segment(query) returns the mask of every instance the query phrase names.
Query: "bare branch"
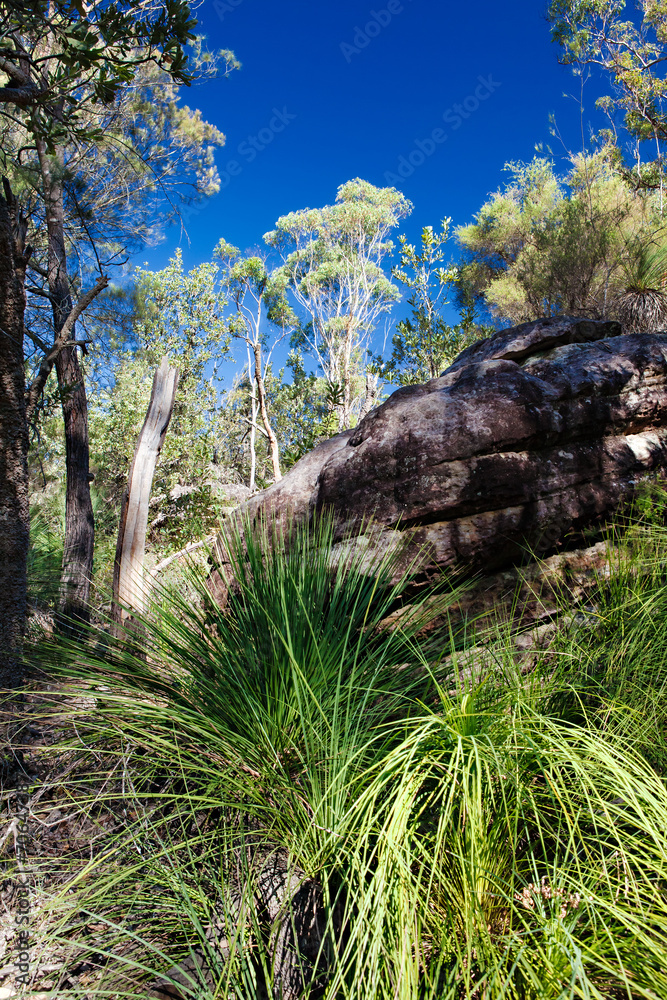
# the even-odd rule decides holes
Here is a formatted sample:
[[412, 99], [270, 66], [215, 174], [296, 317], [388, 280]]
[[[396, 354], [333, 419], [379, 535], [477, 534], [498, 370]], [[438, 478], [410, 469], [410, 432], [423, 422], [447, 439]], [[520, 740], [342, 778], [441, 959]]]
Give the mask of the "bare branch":
[[211, 535], [204, 539], [196, 542], [190, 543], [184, 548], [157, 563], [151, 570], [150, 574], [153, 578], [176, 560], [204, 546], [212, 544], [216, 535]]
[[56, 359], [58, 355], [65, 347], [75, 345], [77, 341], [70, 341], [70, 335], [78, 318], [102, 290], [108, 286], [108, 277], [102, 274], [93, 288], [81, 296], [70, 312], [52, 347], [42, 360], [37, 374], [28, 390], [26, 408], [28, 422], [30, 420]]

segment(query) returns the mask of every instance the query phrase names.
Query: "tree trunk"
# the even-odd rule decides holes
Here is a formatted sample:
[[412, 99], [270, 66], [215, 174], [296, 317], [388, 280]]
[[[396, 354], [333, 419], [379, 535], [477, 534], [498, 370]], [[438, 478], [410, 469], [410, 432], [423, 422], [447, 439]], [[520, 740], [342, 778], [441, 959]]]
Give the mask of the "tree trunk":
[[375, 406], [380, 390], [380, 381], [378, 376], [370, 372], [366, 371], [365, 376], [365, 392], [364, 401], [361, 408], [360, 415], [360, 419], [366, 416]]
[[[298, 1000], [305, 995], [324, 996], [329, 971], [326, 950], [321, 947], [326, 936], [333, 940], [340, 936], [340, 920], [337, 912], [327, 914], [322, 887], [299, 867], [284, 848], [266, 852], [249, 845], [247, 866], [240, 864], [234, 880], [234, 890], [227, 893], [226, 904], [219, 913], [215, 913], [206, 933], [208, 949], [195, 945], [192, 955], [155, 983], [149, 996], [186, 1000], [197, 985], [202, 996], [206, 989], [213, 990], [221, 970], [239, 948], [234, 940], [236, 927], [245, 918], [243, 910], [254, 906], [257, 923], [263, 923], [267, 940], [258, 946], [268, 947], [267, 964], [271, 971], [271, 982], [265, 982], [260, 961], [256, 963], [258, 1000]], [[217, 959], [218, 969], [211, 968], [210, 959], [214, 954]], [[246, 959], [249, 965], [253, 958], [249, 955]]]
[[55, 365], [60, 389], [66, 448], [66, 510], [63, 560], [60, 585], [59, 610], [63, 624], [89, 621], [89, 599], [94, 550], [94, 518], [90, 490], [88, 419], [85, 386], [75, 347], [66, 347], [58, 354]]
[[350, 423], [352, 399], [351, 356], [351, 334], [349, 329], [346, 334], [345, 342], [343, 348], [342, 396], [342, 403], [339, 412], [339, 431], [343, 431], [349, 429]]
[[[55, 366], [59, 382], [66, 446], [66, 520], [59, 604], [61, 622], [65, 628], [75, 622], [87, 622], [89, 618], [89, 598], [93, 564], [94, 542], [94, 520], [90, 489], [88, 413], [84, 380], [75, 345], [59, 351]], [[44, 141], [36, 140], [45, 197], [48, 238], [48, 281], [52, 304], [55, 340], [62, 329], [72, 309], [72, 299], [68, 279], [64, 227], [64, 210], [62, 178], [63, 154], [60, 148], [53, 159], [57, 174], [53, 170]], [[76, 334], [72, 328], [71, 339]]]
[[135, 611], [143, 611], [144, 605], [143, 569], [150, 496], [155, 468], [173, 411], [178, 380], [178, 370], [169, 366], [168, 358], [164, 357], [155, 375], [147, 414], [138, 439], [128, 479], [128, 487], [123, 499], [114, 567], [113, 598], [113, 617], [119, 625]]
[[257, 425], [257, 413], [258, 407], [251, 371], [250, 346], [246, 341], [248, 364], [248, 376], [250, 384], [250, 393], [251, 407], [249, 441], [250, 455], [250, 465], [249, 486], [250, 490], [254, 492], [256, 485], [256, 470], [257, 462], [256, 447]]
[[253, 346], [255, 369], [255, 379], [257, 387], [258, 399], [262, 419], [269, 444], [274, 478], [276, 482], [282, 479], [280, 464], [278, 440], [270, 422], [266, 402], [266, 394], [262, 371], [261, 345], [255, 341]]
[[21, 653], [26, 614], [27, 562], [29, 535], [29, 492], [27, 459], [28, 437], [26, 418], [24, 360], [23, 348], [25, 299], [25, 269], [29, 252], [23, 248], [27, 227], [9, 187], [5, 181], [5, 198], [0, 197], [0, 688], [16, 688], [22, 681]]

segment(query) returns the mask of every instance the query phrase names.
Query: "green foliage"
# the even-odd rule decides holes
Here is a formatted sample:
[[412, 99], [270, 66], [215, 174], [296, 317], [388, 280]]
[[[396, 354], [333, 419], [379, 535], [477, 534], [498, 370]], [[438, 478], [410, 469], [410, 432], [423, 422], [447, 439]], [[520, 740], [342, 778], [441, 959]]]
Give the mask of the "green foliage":
[[[639, 19], [623, 18], [626, 3], [622, 0], [551, 0], [548, 16], [553, 26], [552, 37], [563, 48], [562, 62], [574, 66], [575, 72], [582, 74], [585, 67], [593, 65], [603, 69], [612, 83], [613, 95], [598, 99], [598, 106], [609, 115], [611, 128], [602, 132], [603, 142], [616, 144], [618, 140], [616, 122], [618, 109], [623, 113], [625, 129], [636, 144], [636, 164], [632, 172], [632, 181], [641, 186], [663, 190], [664, 168], [659, 144], [667, 138], [667, 79], [662, 71], [666, 54], [667, 32], [667, 6], [663, 0], [638, 0]], [[656, 161], [641, 164], [640, 145], [647, 140], [658, 153]]]
[[393, 270], [393, 276], [411, 292], [406, 302], [412, 307], [412, 318], [399, 320], [392, 341], [392, 354], [388, 363], [382, 364], [380, 357], [375, 359], [375, 365], [387, 380], [398, 385], [418, 384], [437, 377], [467, 345], [484, 334], [474, 326], [474, 310], [469, 309], [461, 324], [451, 327], [438, 312], [447, 304], [446, 294], [448, 288], [456, 284], [458, 275], [455, 268], [443, 266], [451, 219], [444, 219], [440, 233], [435, 233], [432, 227], [425, 227], [421, 236], [421, 247], [418, 252], [404, 235], [399, 236], [401, 250], [400, 265]]
[[30, 516], [30, 543], [27, 568], [28, 582], [28, 601], [34, 607], [54, 608], [57, 603], [63, 552], [64, 520], [64, 494], [63, 497], [59, 530], [55, 530], [39, 505], [33, 505]]
[[[559, 644], [529, 676], [521, 674], [502, 638], [487, 637], [490, 662], [460, 671], [445, 638], [436, 657], [417, 641], [426, 613], [420, 610], [391, 633], [380, 624], [399, 592], [381, 583], [391, 565], [378, 566], [379, 586], [364, 565], [365, 553], [334, 545], [328, 522], [292, 533], [288, 547], [265, 527], [231, 539], [228, 555], [239, 583], [222, 613], [202, 589], [203, 609], [181, 602], [146, 623], [147, 659], [124, 651], [72, 653], [61, 645], [47, 653], [79, 678], [71, 693], [95, 695], [97, 715], [76, 719], [76, 738], [123, 764], [123, 807], [135, 818], [80, 875], [49, 894], [52, 939], [77, 957], [107, 956], [87, 996], [135, 996], [152, 976], [201, 948], [213, 971], [213, 981], [191, 970], [186, 996], [264, 998], [272, 990], [271, 928], [253, 903], [260, 857], [285, 850], [293, 868], [322, 887], [316, 983], [302, 995], [333, 997], [432, 1000], [606, 998], [658, 1000], [667, 990], [667, 840], [667, 789], [648, 761], [663, 753], [666, 661], [664, 560], [667, 547], [655, 496], [649, 505], [652, 550], [634, 551], [603, 586], [596, 611], [564, 631]], [[231, 949], [227, 958], [205, 933], [214, 918]]]
[[155, 476], [152, 502], [154, 533], [165, 544], [179, 545], [206, 534], [220, 513], [211, 495], [212, 482], [222, 470], [213, 468], [218, 443], [221, 402], [217, 366], [227, 354], [230, 342], [225, 312], [227, 301], [216, 264], [203, 264], [185, 273], [179, 250], [167, 267], [158, 273], [137, 269], [134, 286], [132, 339], [113, 359], [113, 378], [104, 382], [105, 358], [101, 348], [96, 348], [91, 358], [98, 385], [91, 410], [92, 467], [96, 477], [96, 487], [114, 513], [108, 531], [117, 532], [117, 514], [134, 450], [147, 410], [154, 372], [163, 356], [168, 356], [179, 370], [179, 383], [174, 411]]
[[618, 301], [627, 288], [627, 272], [636, 259], [637, 247], [651, 240], [660, 227], [650, 200], [633, 191], [610, 163], [605, 151], [592, 157], [575, 157], [571, 170], [565, 179], [558, 179], [550, 161], [538, 157], [529, 164], [507, 164], [512, 180], [483, 206], [472, 224], [461, 228], [457, 235], [466, 255], [461, 274], [475, 293], [482, 293], [494, 316], [516, 323], [561, 313], [611, 319], [618, 313]]
[[275, 414], [276, 431], [280, 443], [283, 466], [286, 471], [320, 442], [335, 433], [336, 426], [333, 414], [333, 407], [327, 394], [329, 387], [324, 379], [306, 371], [303, 356], [294, 348], [287, 358], [287, 367], [290, 373], [290, 382], [285, 381], [283, 372], [274, 388], [270, 392], [272, 409]]
[[339, 386], [341, 400], [332, 404], [340, 431], [352, 425], [354, 408], [364, 410], [362, 375], [364, 348], [379, 319], [400, 296], [398, 289], [383, 272], [383, 261], [394, 249], [388, 238], [391, 231], [412, 209], [411, 203], [395, 188], [377, 188], [359, 178], [340, 185], [335, 204], [319, 209], [305, 209], [280, 218], [274, 230], [265, 235], [265, 240], [282, 254], [284, 262], [280, 272], [284, 282], [309, 317], [293, 341], [293, 346], [308, 348], [332, 390]]
[[[1, 102], [12, 105], [12, 114], [24, 119], [32, 134], [45, 140], [51, 153], [58, 144], [71, 140], [88, 141], [100, 138], [104, 131], [91, 119], [90, 108], [113, 103], [123, 88], [132, 83], [138, 70], [150, 63], [166, 71], [176, 84], [189, 84], [194, 78], [187, 64], [186, 46], [193, 40], [196, 23], [186, 0], [172, 0], [156, 3], [134, 0], [119, 4], [85, 4], [76, 0], [33, 0], [29, 3], [4, 0], [0, 12], [0, 54], [7, 83], [0, 92]], [[44, 59], [45, 51], [57, 58]]]
[[[255, 490], [257, 457], [257, 431], [267, 439], [274, 482], [281, 478], [280, 459], [280, 446], [273, 426], [274, 414], [270, 411], [267, 380], [271, 375], [271, 355], [276, 348], [299, 324], [285, 294], [285, 280], [280, 272], [271, 272], [263, 259], [257, 256], [240, 257], [238, 249], [221, 239], [214, 254], [225, 262], [224, 284], [235, 307], [235, 312], [228, 320], [229, 334], [246, 344], [249, 397], [250, 490]], [[263, 427], [259, 426], [260, 416]]]
[[664, 288], [665, 275], [667, 274], [667, 246], [653, 241], [648, 242], [644, 240], [636, 240], [636, 246], [629, 260], [625, 265], [623, 287], [616, 306], [620, 318], [626, 331], [634, 333], [654, 332], [665, 329], [667, 325], [667, 295]]

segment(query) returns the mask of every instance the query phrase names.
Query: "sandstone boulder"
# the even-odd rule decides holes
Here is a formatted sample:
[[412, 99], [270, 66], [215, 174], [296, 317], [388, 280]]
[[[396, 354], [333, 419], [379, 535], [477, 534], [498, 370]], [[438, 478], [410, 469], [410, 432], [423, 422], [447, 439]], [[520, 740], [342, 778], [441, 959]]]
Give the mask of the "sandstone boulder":
[[310, 518], [317, 510], [332, 509], [340, 546], [365, 545], [375, 552], [401, 545], [405, 562], [418, 558], [424, 575], [455, 567], [471, 573], [492, 572], [521, 561], [529, 550], [544, 555], [556, 551], [566, 535], [608, 517], [629, 500], [641, 480], [667, 472], [667, 334], [622, 335], [618, 323], [560, 317], [511, 328], [467, 348], [442, 376], [422, 385], [401, 388], [353, 429], [327, 441], [305, 456], [284, 479], [250, 500], [241, 510], [282, 520]]

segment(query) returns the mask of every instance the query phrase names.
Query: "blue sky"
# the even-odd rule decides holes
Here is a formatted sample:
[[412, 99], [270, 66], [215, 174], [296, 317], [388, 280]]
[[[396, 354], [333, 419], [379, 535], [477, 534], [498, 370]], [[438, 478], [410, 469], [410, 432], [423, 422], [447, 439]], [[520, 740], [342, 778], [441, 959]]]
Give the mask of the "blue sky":
[[[189, 243], [177, 226], [170, 227], [162, 244], [139, 255], [154, 268], [163, 267], [177, 246], [182, 246], [187, 268], [209, 259], [221, 236], [244, 249], [257, 245], [279, 216], [289, 211], [333, 202], [339, 184], [359, 176], [377, 185], [394, 184], [414, 203], [414, 211], [403, 227], [413, 241], [424, 227], [451, 215], [454, 225], [466, 223], [504, 179], [503, 166], [508, 160], [530, 160], [538, 142], [551, 143], [558, 158], [567, 150], [549, 135], [549, 114], [555, 113], [566, 147], [581, 149], [581, 122], [578, 104], [563, 94], [578, 94], [579, 83], [569, 68], [560, 65], [545, 16], [546, 0], [428, 2], [424, 0], [329, 0], [278, 3], [267, 0], [205, 0], [196, 12], [210, 48], [231, 47], [243, 66], [229, 77], [183, 90], [183, 99], [225, 132], [227, 143], [217, 154], [223, 189], [186, 220]], [[584, 116], [587, 125], [596, 118], [594, 103], [598, 91], [589, 83]]]
[[[559, 157], [564, 148], [549, 136], [548, 115], [555, 112], [566, 144], [575, 150], [582, 146], [578, 105], [562, 94], [577, 92], [579, 84], [567, 67], [560, 66], [544, 15], [546, 0], [428, 2], [424, 0], [329, 0], [274, 3], [269, 0], [205, 0], [196, 13], [210, 48], [231, 47], [244, 65], [228, 78], [183, 90], [183, 99], [224, 131], [228, 143], [216, 154], [224, 188], [186, 221], [190, 245], [176, 226], [169, 230], [165, 241], [148, 255], [152, 266], [162, 265], [177, 245], [182, 245], [188, 266], [209, 258], [221, 235], [243, 248], [259, 243], [279, 215], [299, 208], [330, 203], [340, 183], [358, 176], [382, 186], [392, 177], [416, 207], [405, 228], [412, 237], [449, 214], [457, 225], [468, 221], [487, 196], [503, 182], [503, 164], [510, 159], [531, 159], [536, 142], [551, 142]], [[589, 84], [585, 120], [593, 119], [595, 92]], [[446, 133], [438, 145], [430, 139], [435, 128]]]

